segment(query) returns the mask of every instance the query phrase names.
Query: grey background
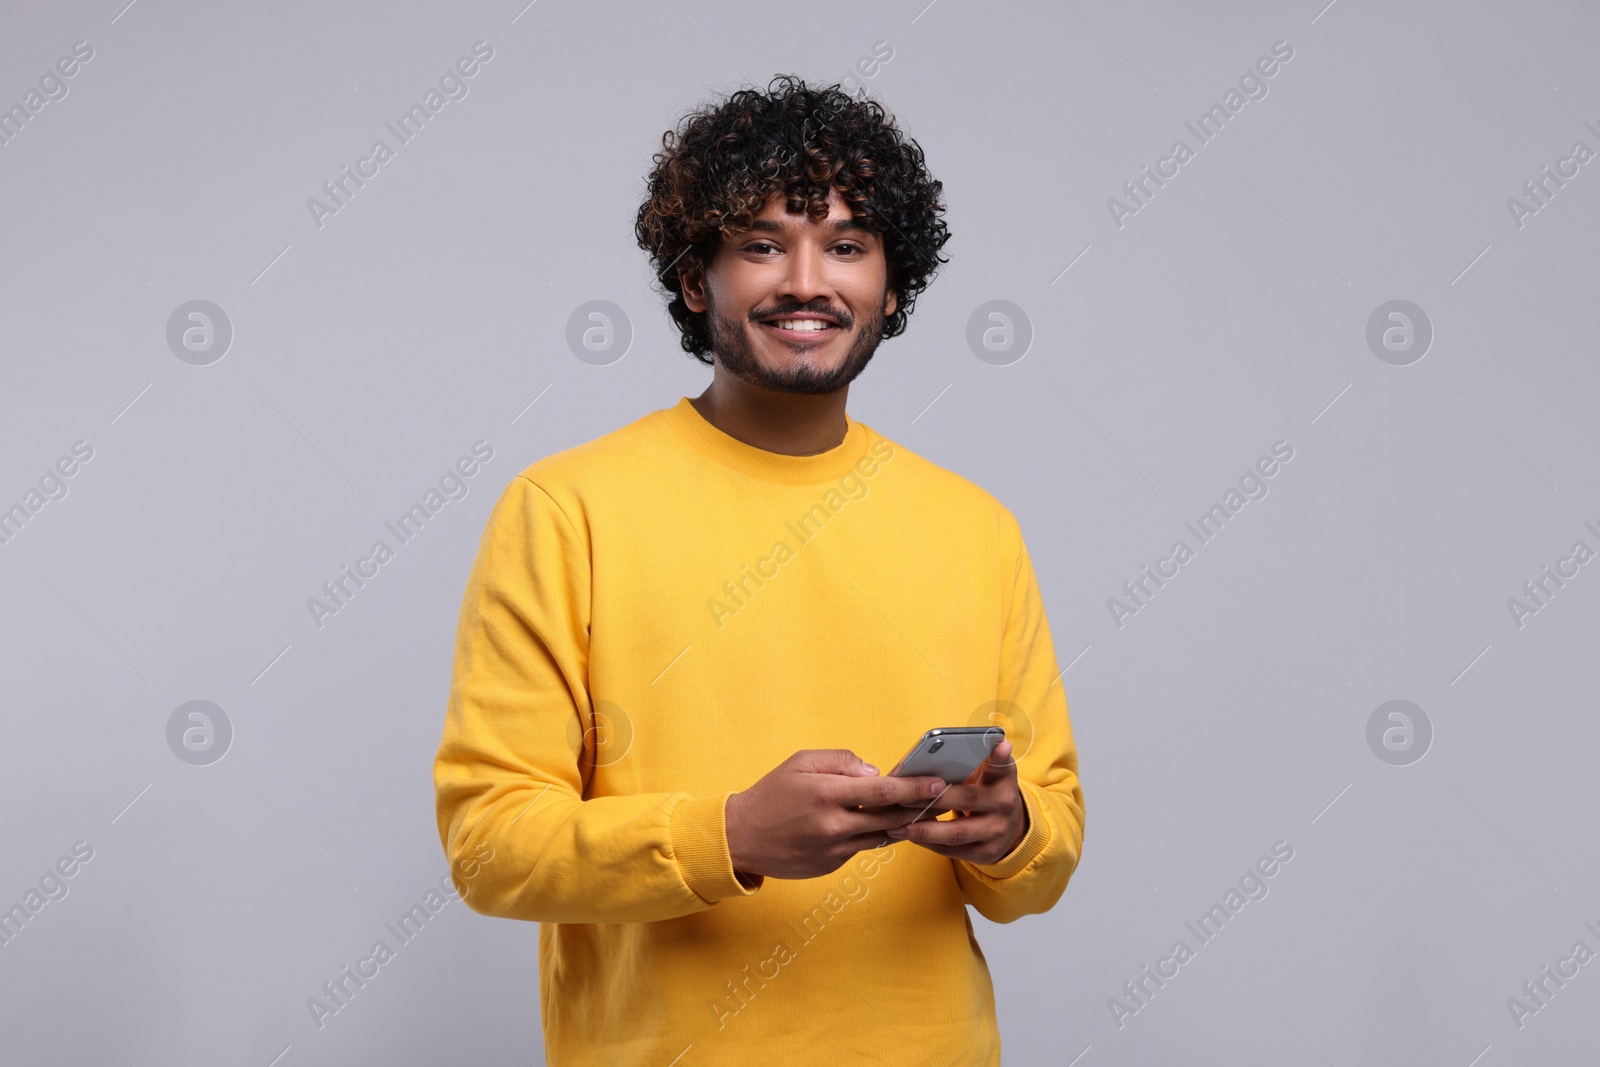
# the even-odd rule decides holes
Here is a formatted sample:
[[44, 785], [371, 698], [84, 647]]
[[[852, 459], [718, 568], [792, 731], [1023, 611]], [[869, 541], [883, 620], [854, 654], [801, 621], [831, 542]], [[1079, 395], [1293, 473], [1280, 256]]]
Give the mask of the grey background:
[[[969, 5], [954, 0], [768, 7], [689, 0], [634, 3], [313, 4], [306, 1], [9, 3], [0, 40], [0, 103], [9, 106], [80, 39], [95, 55], [0, 153], [0, 506], [11, 507], [79, 439], [95, 454], [0, 552], [5, 718], [0, 906], [11, 907], [79, 840], [95, 853], [0, 954], [0, 1038], [8, 1062], [79, 1064], [541, 1063], [535, 926], [480, 917], [455, 900], [320, 1030], [305, 1003], [445, 875], [431, 787], [460, 591], [492, 501], [522, 466], [702, 390], [710, 373], [682, 355], [630, 229], [652, 150], [687, 106], [782, 71], [839, 81], [882, 40], [894, 54], [860, 84], [896, 113], [947, 187], [951, 263], [851, 392], [852, 416], [989, 489], [1018, 514], [1044, 590], [1080, 752], [1090, 824], [1083, 863], [1056, 909], [1002, 928], [973, 915], [995, 980], [1008, 1064], [1553, 1064], [1592, 1059], [1600, 1015], [1600, 963], [1591, 962], [1519, 1029], [1506, 1002], [1600, 924], [1600, 864], [1593, 844], [1600, 563], [1590, 563], [1519, 629], [1506, 602], [1600, 522], [1594, 367], [1600, 162], [1592, 162], [1520, 228], [1505, 203], [1600, 122], [1600, 10], [1578, 2]], [[495, 457], [344, 609], [317, 629], [305, 604], [481, 438]], [[305, 205], [479, 39], [493, 61], [320, 230]], [[1280, 439], [1295, 458], [1121, 629], [1106, 603]], [[1137, 215], [1115, 225], [1107, 201], [1282, 39], [1295, 56]], [[1159, 957], [1278, 840], [1296, 850], [1268, 887], [1120, 1028], [1106, 1002]], [[168, 316], [192, 299], [215, 301], [233, 324], [232, 348], [208, 367], [181, 362], [165, 343]], [[1420, 362], [1394, 367], [1368, 349], [1367, 318], [1392, 298], [1422, 306], [1436, 334]], [[1396, 767], [1367, 746], [1368, 716], [1394, 698], [1416, 702], [1434, 730], [1424, 759]], [[1034, 335], [1024, 359], [996, 367], [967, 347], [968, 317], [996, 298], [1023, 308]], [[624, 308], [634, 336], [623, 358], [598, 366], [568, 349], [568, 316], [590, 299]], [[173, 710], [197, 698], [222, 707], [234, 733], [223, 759], [195, 767], [168, 748]]]

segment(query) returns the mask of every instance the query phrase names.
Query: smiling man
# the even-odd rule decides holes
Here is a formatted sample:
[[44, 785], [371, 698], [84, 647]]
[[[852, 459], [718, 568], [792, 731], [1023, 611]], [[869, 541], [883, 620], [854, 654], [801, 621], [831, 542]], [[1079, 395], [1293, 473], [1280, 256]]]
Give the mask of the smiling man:
[[[445, 727], [434, 765], [438, 830], [461, 895], [479, 913], [538, 922], [542, 1020], [549, 1064], [692, 1065], [810, 1062], [821, 1056], [852, 1064], [1000, 1064], [993, 985], [966, 908], [1001, 923], [1052, 908], [1082, 855], [1084, 807], [1067, 707], [1039, 588], [1016, 518], [988, 492], [900, 446], [846, 413], [847, 390], [884, 340], [900, 335], [948, 240], [938, 183], [880, 105], [783, 77], [688, 115], [657, 152], [635, 232], [653, 261], [685, 350], [713, 369], [709, 387], [602, 437], [533, 462], [508, 485], [487, 523], [461, 608]], [[883, 774], [928, 727], [1003, 725], [1008, 737], [965, 783]]]

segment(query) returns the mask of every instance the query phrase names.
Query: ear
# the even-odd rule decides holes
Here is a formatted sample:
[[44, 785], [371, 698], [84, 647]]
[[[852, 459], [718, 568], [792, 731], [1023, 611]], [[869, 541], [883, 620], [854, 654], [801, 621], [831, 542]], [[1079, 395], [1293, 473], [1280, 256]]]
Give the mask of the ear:
[[892, 290], [887, 290], [886, 294], [884, 314], [887, 316], [893, 315], [898, 305], [897, 294]]
[[699, 267], [685, 269], [679, 273], [683, 298], [690, 311], [698, 313], [706, 310], [704, 275]]

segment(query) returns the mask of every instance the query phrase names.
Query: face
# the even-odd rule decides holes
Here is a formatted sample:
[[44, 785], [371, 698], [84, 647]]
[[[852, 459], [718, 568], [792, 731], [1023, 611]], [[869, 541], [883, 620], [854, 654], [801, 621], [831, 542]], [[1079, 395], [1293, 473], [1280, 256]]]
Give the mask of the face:
[[684, 300], [692, 311], [706, 311], [714, 359], [729, 373], [749, 383], [777, 392], [821, 395], [843, 389], [866, 367], [881, 340], [884, 320], [896, 307], [896, 295], [887, 291], [887, 265], [880, 237], [856, 222], [837, 188], [830, 192], [827, 214], [818, 221], [801, 212], [788, 213], [782, 193], [771, 198], [748, 229], [723, 242], [703, 278], [684, 278]]

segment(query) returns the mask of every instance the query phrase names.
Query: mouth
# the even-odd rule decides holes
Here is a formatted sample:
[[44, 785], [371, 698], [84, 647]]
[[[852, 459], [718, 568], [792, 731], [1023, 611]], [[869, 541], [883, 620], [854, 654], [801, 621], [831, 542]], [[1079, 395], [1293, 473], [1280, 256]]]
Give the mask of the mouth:
[[815, 343], [830, 339], [840, 332], [840, 327], [830, 319], [811, 315], [788, 317], [779, 317], [763, 321], [760, 325], [778, 338], [791, 343]]

